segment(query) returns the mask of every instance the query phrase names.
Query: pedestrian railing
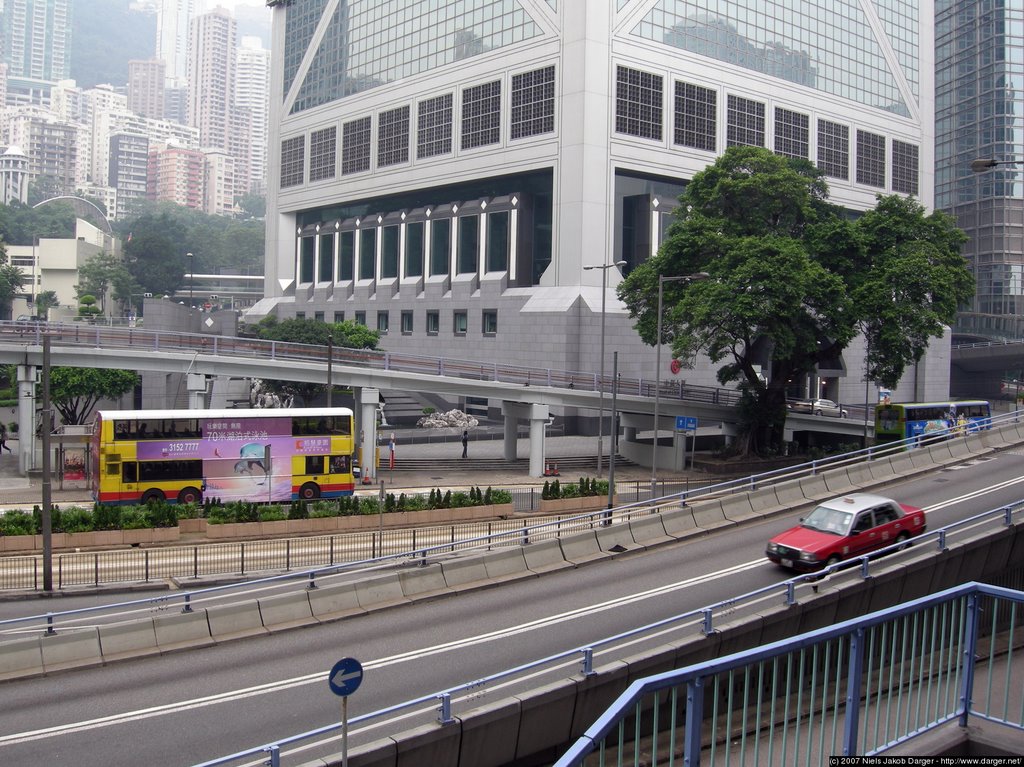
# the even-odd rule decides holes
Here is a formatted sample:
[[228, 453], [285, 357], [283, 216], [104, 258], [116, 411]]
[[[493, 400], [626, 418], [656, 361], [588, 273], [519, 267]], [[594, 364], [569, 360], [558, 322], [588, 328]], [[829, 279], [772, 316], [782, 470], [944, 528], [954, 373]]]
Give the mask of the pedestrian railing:
[[635, 681], [556, 763], [556, 767], [596, 767], [600, 765], [790, 765], [827, 764], [830, 756], [873, 756], [951, 721], [963, 726], [980, 719], [1024, 731], [1024, 687], [1021, 683], [1024, 592], [972, 583], [783, 641]]

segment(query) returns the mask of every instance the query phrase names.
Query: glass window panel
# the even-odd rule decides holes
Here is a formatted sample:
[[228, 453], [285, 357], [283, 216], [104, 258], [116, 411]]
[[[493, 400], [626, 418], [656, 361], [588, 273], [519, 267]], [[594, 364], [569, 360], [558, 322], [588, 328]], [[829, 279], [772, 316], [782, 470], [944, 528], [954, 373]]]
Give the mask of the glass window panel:
[[479, 216], [465, 216], [458, 219], [458, 236], [457, 273], [475, 273], [478, 269], [479, 241]]
[[616, 111], [615, 128], [616, 132], [643, 138], [660, 140], [662, 136], [662, 77], [622, 66], [618, 66], [616, 84]]
[[315, 237], [300, 237], [299, 258], [299, 281], [303, 283], [311, 283], [314, 279], [314, 275]]
[[449, 269], [451, 245], [451, 219], [438, 219], [431, 222], [430, 275], [445, 275], [449, 273]]
[[310, 182], [335, 178], [336, 150], [336, 135], [337, 131], [335, 125], [324, 129], [312, 131], [310, 135], [310, 159], [309, 178]]
[[675, 113], [674, 140], [675, 144], [712, 152], [716, 151], [717, 137], [717, 94], [714, 90], [683, 82], [675, 82]]
[[359, 277], [360, 280], [375, 279], [375, 273], [376, 245], [377, 232], [376, 228], [368, 228], [360, 231]]
[[351, 231], [342, 231], [339, 236], [338, 271], [338, 280], [343, 281], [353, 280], [354, 272], [354, 248], [355, 232]]
[[511, 88], [511, 138], [514, 139], [554, 132], [555, 74], [554, 65], [513, 76]]
[[382, 231], [381, 252], [381, 278], [393, 278], [398, 276], [399, 244], [399, 226], [391, 226], [383, 227]]
[[332, 233], [329, 235], [320, 235], [319, 240], [318, 269], [317, 279], [321, 282], [328, 282], [333, 280], [334, 250], [334, 237]]
[[499, 272], [508, 270], [510, 242], [509, 232], [510, 220], [510, 212], [488, 213], [487, 225], [486, 272]]
[[281, 187], [286, 188], [301, 185], [304, 181], [304, 158], [305, 136], [300, 136], [282, 140], [281, 145]]
[[418, 277], [423, 276], [424, 234], [424, 222], [406, 224], [405, 263], [405, 277]]

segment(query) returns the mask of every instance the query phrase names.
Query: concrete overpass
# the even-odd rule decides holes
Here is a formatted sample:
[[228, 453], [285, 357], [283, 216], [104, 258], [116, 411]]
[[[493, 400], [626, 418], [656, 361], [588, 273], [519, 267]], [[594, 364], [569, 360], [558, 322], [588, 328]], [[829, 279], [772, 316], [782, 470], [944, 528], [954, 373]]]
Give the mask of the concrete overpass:
[[[34, 425], [36, 370], [43, 365], [43, 337], [49, 338], [51, 365], [124, 369], [182, 374], [187, 377], [191, 408], [201, 409], [208, 377], [271, 378], [308, 383], [346, 385], [356, 390], [364, 451], [370, 455], [377, 443], [375, 412], [380, 389], [432, 393], [451, 397], [472, 396], [501, 402], [505, 421], [505, 458], [514, 460], [518, 420], [530, 422], [530, 476], [542, 476], [544, 465], [544, 427], [553, 408], [599, 410], [610, 411], [612, 394], [626, 432], [620, 450], [643, 460], [649, 452], [630, 448], [640, 431], [654, 431], [656, 380], [620, 376], [613, 392], [614, 378], [583, 371], [565, 371], [359, 349], [339, 348], [241, 338], [79, 324], [0, 323], [0, 363], [19, 365], [19, 422]], [[676, 415], [694, 416], [701, 423], [723, 424], [727, 429], [736, 423], [737, 390], [687, 385], [662, 381], [657, 400], [659, 434], [668, 429], [673, 435]], [[787, 421], [792, 429], [828, 432], [856, 438], [866, 434], [863, 420], [827, 418], [795, 413]], [[21, 461], [26, 470], [35, 454], [34, 429], [23, 430]]]
[[1013, 341], [984, 341], [954, 345], [951, 349], [950, 391], [953, 396], [981, 396], [993, 399], [1002, 396], [1002, 383], [1009, 371], [1016, 371], [1012, 376], [1018, 379], [1020, 371], [1024, 370], [1024, 339]]

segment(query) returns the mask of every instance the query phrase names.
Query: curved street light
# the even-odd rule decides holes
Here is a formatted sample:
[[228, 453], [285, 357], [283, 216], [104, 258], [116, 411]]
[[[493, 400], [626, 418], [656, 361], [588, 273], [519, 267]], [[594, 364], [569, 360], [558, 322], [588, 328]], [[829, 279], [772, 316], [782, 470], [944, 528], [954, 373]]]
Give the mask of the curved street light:
[[691, 282], [707, 279], [710, 275], [706, 272], [699, 272], [694, 274], [675, 276], [669, 276], [659, 275], [657, 313], [656, 356], [656, 382], [654, 408], [654, 425], [652, 447], [651, 499], [656, 498], [657, 472], [657, 456], [659, 437], [659, 420], [661, 357], [663, 317], [664, 283], [669, 282]]

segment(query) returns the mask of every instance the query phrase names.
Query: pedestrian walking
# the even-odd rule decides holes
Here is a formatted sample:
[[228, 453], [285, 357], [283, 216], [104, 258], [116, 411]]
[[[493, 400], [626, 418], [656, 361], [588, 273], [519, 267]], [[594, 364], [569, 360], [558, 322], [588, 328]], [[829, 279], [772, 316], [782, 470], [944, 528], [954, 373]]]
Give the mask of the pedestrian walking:
[[13, 452], [11, 448], [7, 444], [8, 434], [6, 425], [0, 422], [0, 454], [4, 449], [8, 452]]
[[462, 436], [462, 446], [463, 450], [462, 453], [462, 458], [468, 458], [468, 430], [464, 430]]

